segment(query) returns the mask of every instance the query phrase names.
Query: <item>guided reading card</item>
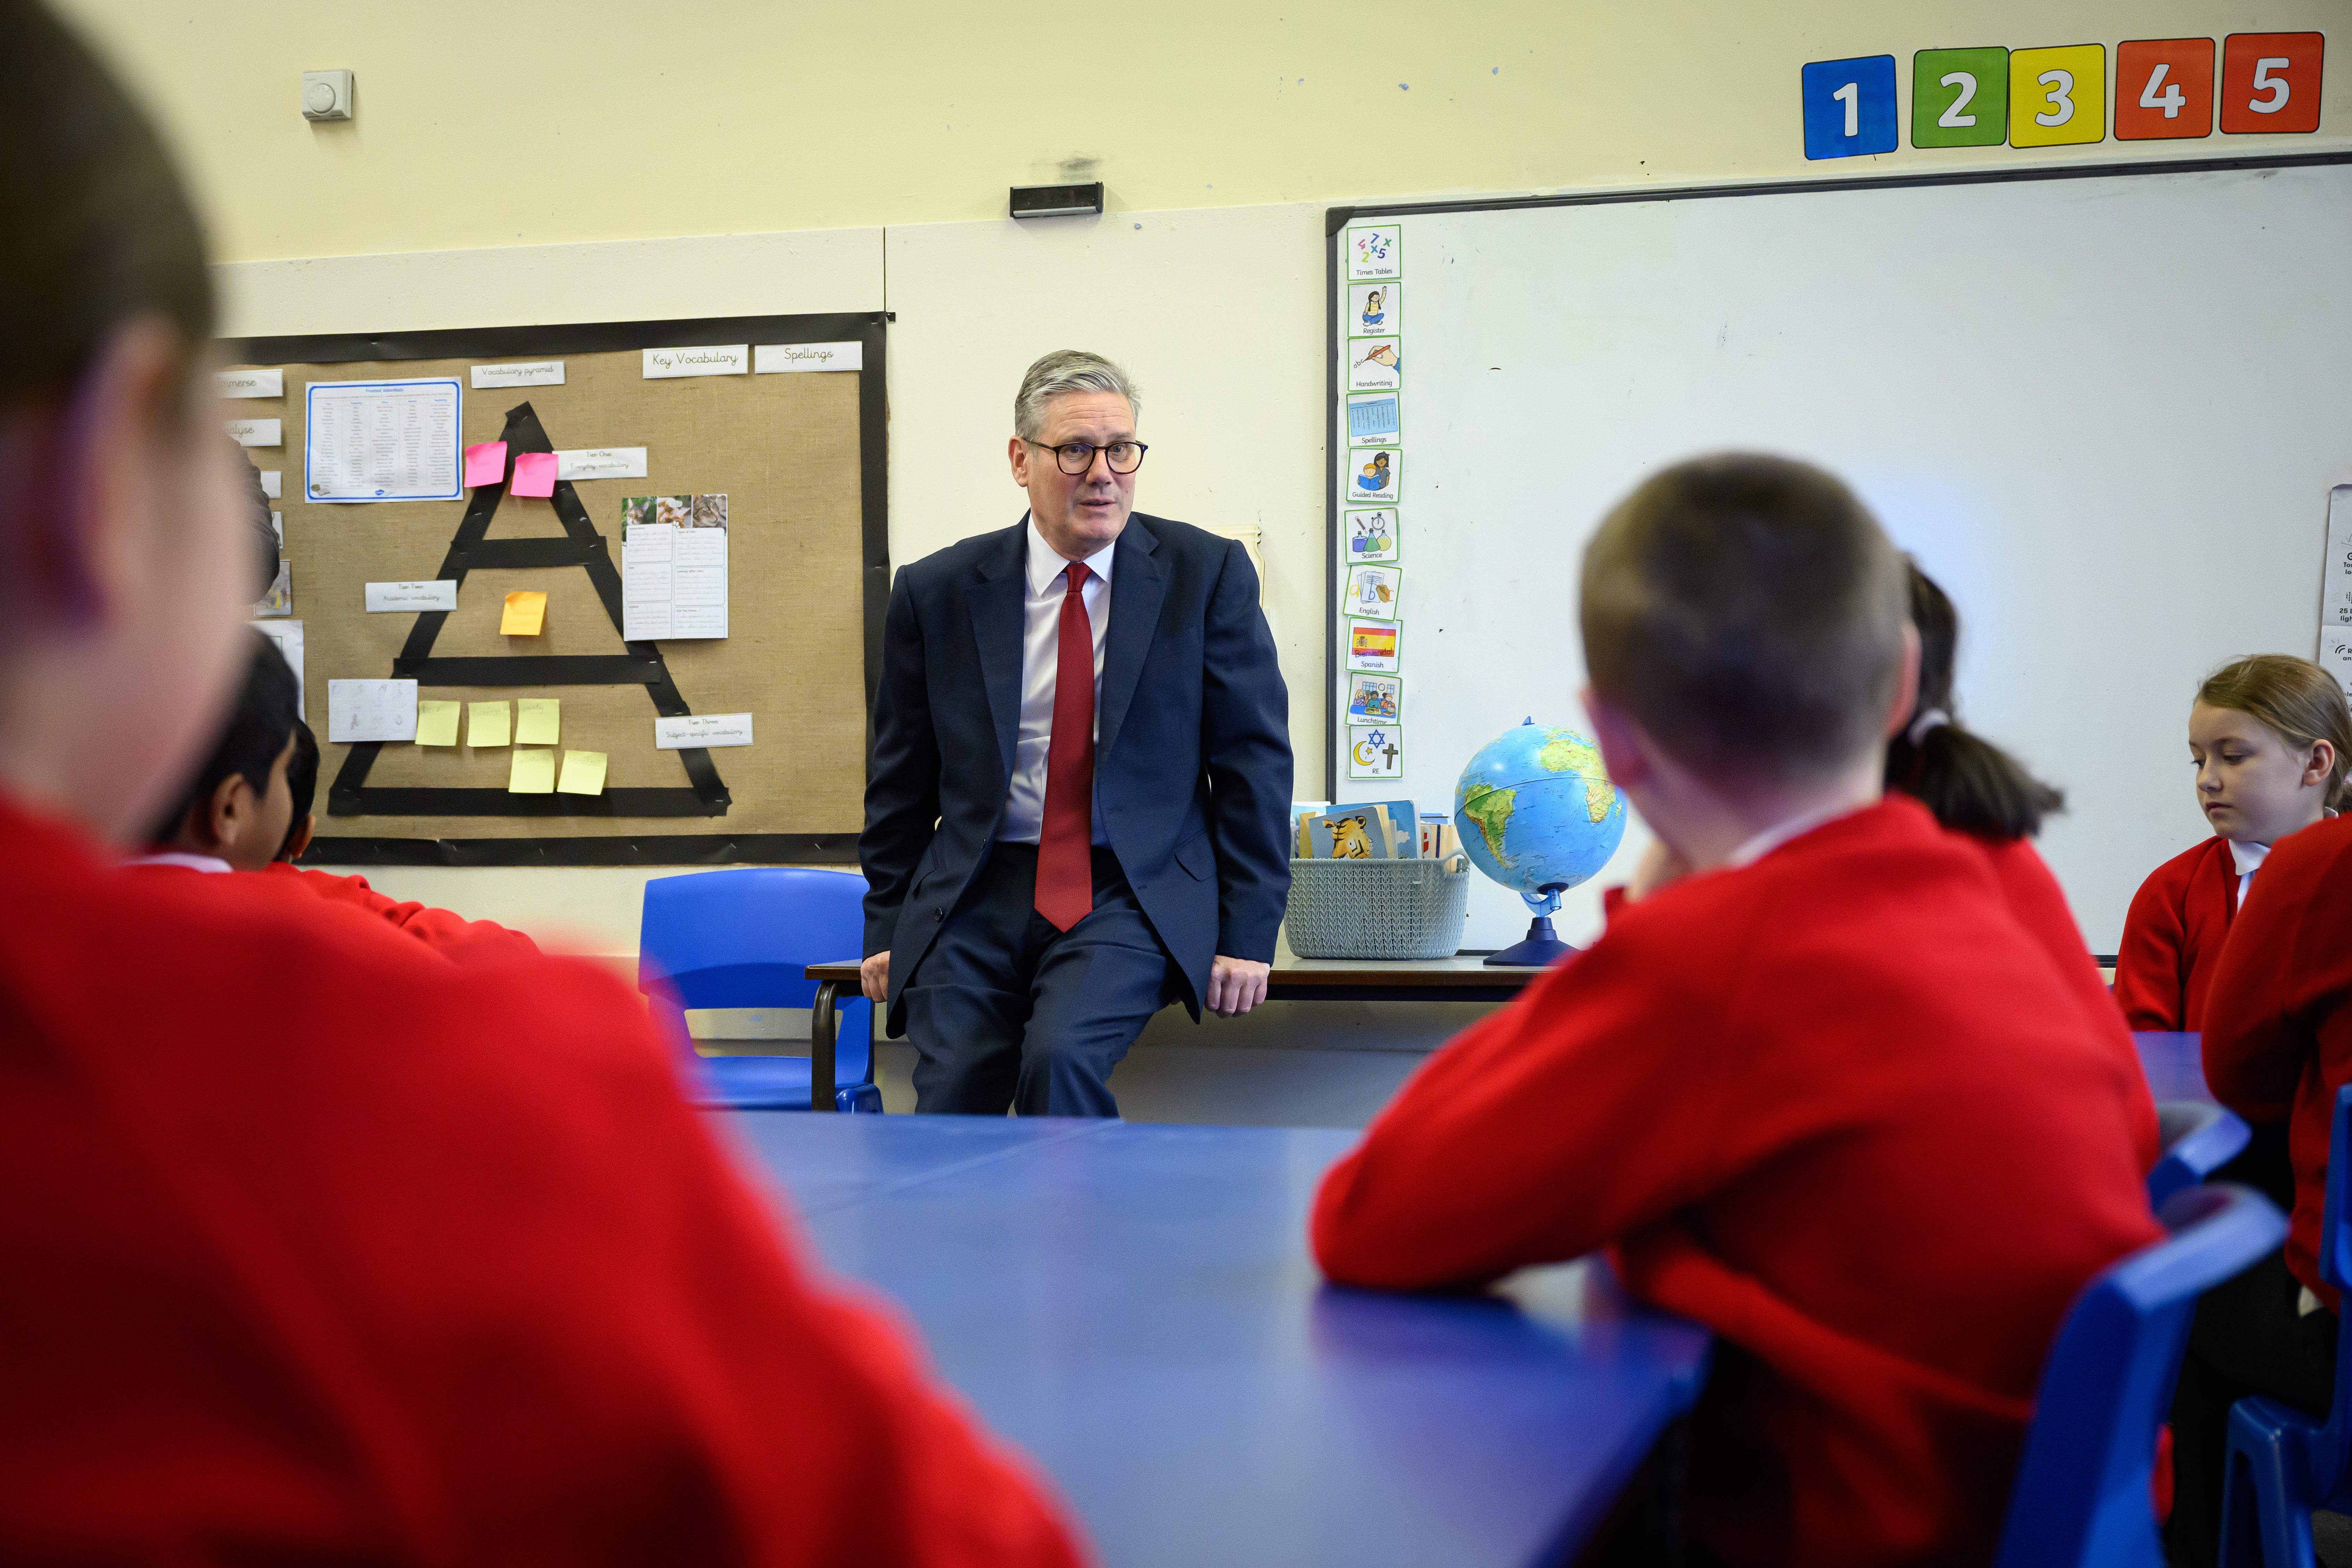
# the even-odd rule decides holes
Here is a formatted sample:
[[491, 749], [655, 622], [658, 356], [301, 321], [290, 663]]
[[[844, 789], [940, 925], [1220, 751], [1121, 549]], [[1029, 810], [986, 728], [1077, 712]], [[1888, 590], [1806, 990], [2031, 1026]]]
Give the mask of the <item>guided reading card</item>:
[[1402, 232], [1400, 224], [1391, 224], [1350, 227], [1346, 232], [1346, 263], [1350, 281], [1391, 279], [1402, 276]]
[[519, 745], [556, 745], [560, 738], [560, 699], [518, 699], [514, 742]]
[[524, 794], [551, 794], [555, 792], [557, 754], [552, 749], [523, 748], [512, 752], [509, 793]]
[[1358, 673], [1350, 676], [1347, 719], [1349, 724], [1395, 723], [1401, 717], [1402, 677]]
[[417, 723], [415, 743], [421, 746], [455, 747], [458, 742], [461, 702], [457, 700], [421, 700], [417, 705]]
[[1359, 502], [1396, 500], [1401, 489], [1402, 448], [1351, 448], [1345, 460], [1349, 469], [1347, 495]]
[[335, 742], [409, 742], [415, 739], [417, 721], [417, 681], [414, 679], [331, 679], [329, 740]]
[[562, 754], [562, 773], [557, 788], [559, 793], [593, 795], [601, 794], [604, 786], [607, 766], [607, 753], [601, 752], [567, 750]]
[[531, 637], [541, 636], [548, 596], [545, 591], [515, 591], [505, 595], [500, 629], [501, 635]]
[[1348, 437], [1349, 446], [1393, 446], [1399, 440], [1400, 429], [1399, 395], [1393, 392], [1353, 395], [1347, 401]]
[[1398, 514], [1392, 507], [1369, 510], [1349, 510], [1344, 515], [1343, 531], [1348, 556], [1350, 563], [1372, 563], [1395, 561], [1399, 554]]
[[1354, 671], [1393, 673], [1399, 668], [1399, 626], [1394, 623], [1379, 623], [1349, 620], [1347, 668]]
[[1373, 619], [1393, 621], [1399, 617], [1402, 572], [1398, 567], [1360, 565], [1350, 567], [1348, 582], [1345, 613]]
[[1349, 731], [1349, 778], [1392, 778], [1401, 776], [1403, 770], [1402, 731], [1399, 726], [1391, 725]]
[[503, 747], [509, 743], [511, 719], [511, 705], [504, 700], [487, 701], [472, 701], [468, 703], [468, 724], [467, 745], [477, 748]]
[[1401, 385], [1402, 359], [1400, 339], [1391, 336], [1357, 340], [1349, 344], [1349, 385], [1350, 390], [1393, 390]]
[[1346, 335], [1350, 338], [1392, 335], [1401, 332], [1401, 283], [1391, 282], [1351, 286], [1349, 294], [1349, 314], [1346, 323]]

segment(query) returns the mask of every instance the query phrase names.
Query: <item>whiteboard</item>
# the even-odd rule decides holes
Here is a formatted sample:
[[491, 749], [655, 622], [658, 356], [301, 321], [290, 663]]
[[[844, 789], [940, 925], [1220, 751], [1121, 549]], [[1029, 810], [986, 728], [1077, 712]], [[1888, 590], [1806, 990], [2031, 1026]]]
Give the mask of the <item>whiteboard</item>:
[[[1715, 448], [1774, 450], [1818, 461], [1844, 477], [1959, 605], [1961, 717], [2068, 794], [2040, 841], [2095, 952], [2114, 952], [2128, 900], [2147, 870], [2209, 832], [2193, 801], [2184, 723], [2195, 683], [2217, 663], [2254, 651], [2315, 652], [2327, 494], [2352, 468], [2352, 153], [2171, 170], [1685, 193], [1667, 197], [1335, 213], [1331, 238], [1331, 787], [1338, 800], [1411, 798], [1449, 812], [1459, 771], [1476, 748], [1524, 718], [1583, 728], [1576, 586], [1583, 542], [1610, 505], [1664, 463]], [[1402, 779], [1348, 778], [1345, 491], [1363, 456], [1349, 448], [1349, 229], [1393, 224], [1399, 272], [1381, 323], [1398, 337], [1397, 489]], [[1580, 942], [1599, 928], [1599, 888], [1625, 879], [1645, 837], [1636, 822], [1610, 868], [1568, 898], [1560, 934]], [[1479, 878], [1466, 946], [1496, 948], [1525, 932], [1525, 906]]]

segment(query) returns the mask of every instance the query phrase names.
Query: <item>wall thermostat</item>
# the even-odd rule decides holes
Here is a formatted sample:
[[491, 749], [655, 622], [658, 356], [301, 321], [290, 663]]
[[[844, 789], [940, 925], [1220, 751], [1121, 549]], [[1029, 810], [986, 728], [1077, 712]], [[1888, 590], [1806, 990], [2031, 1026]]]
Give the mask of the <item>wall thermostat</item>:
[[346, 121], [352, 118], [353, 73], [347, 69], [304, 71], [302, 78], [301, 109], [304, 118], [312, 121]]

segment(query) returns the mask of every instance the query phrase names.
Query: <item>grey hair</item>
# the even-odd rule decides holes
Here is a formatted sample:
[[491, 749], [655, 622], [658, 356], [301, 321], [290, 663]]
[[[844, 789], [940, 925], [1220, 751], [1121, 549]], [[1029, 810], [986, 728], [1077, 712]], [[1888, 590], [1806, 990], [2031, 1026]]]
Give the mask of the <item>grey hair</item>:
[[1125, 398], [1139, 417], [1141, 399], [1132, 380], [1121, 367], [1102, 356], [1078, 350], [1060, 350], [1039, 358], [1026, 371], [1017, 392], [1014, 405], [1014, 433], [1025, 441], [1037, 439], [1046, 405], [1055, 396], [1076, 392], [1099, 392], [1115, 394]]

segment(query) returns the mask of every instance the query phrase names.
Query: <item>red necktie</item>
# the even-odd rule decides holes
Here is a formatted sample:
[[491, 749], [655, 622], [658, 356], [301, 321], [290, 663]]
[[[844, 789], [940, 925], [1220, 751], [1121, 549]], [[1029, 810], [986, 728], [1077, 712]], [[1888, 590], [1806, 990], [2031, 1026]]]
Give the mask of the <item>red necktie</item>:
[[1095, 679], [1093, 635], [1081, 591], [1089, 568], [1076, 562], [1067, 564], [1066, 595], [1059, 614], [1055, 695], [1038, 854], [1034, 907], [1058, 931], [1067, 931], [1091, 911], [1093, 900], [1091, 861]]

